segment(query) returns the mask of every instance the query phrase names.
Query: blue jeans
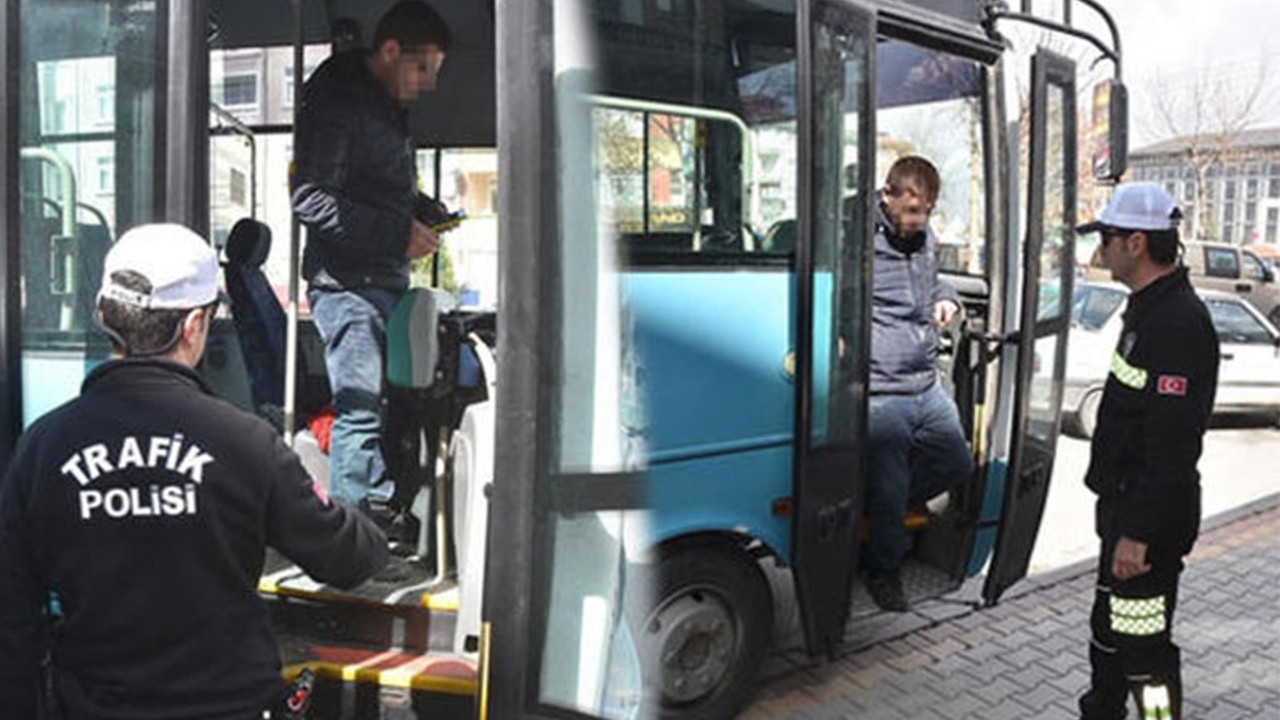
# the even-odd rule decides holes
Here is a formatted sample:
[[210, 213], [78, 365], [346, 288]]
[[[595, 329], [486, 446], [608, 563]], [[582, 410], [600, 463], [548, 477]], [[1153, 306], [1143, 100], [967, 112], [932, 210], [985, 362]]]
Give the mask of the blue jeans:
[[385, 467], [381, 449], [381, 403], [384, 369], [386, 320], [401, 296], [400, 292], [378, 288], [363, 288], [349, 291], [309, 290], [307, 295], [315, 325], [325, 343], [326, 364], [336, 417], [331, 431], [330, 452], [330, 495], [353, 505], [366, 498], [385, 500], [391, 496], [394, 484], [384, 479]]
[[872, 573], [897, 571], [906, 552], [908, 539], [903, 520], [906, 510], [968, 480], [974, 469], [971, 451], [962, 430], [956, 405], [938, 382], [917, 395], [872, 395], [869, 400], [868, 423], [869, 457], [866, 508], [869, 536], [863, 548], [862, 567]]

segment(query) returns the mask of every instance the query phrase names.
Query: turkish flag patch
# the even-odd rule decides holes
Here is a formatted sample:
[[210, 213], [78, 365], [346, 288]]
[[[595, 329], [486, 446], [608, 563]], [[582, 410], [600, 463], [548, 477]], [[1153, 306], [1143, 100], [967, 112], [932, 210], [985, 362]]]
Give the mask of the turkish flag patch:
[[312, 492], [318, 497], [322, 503], [327, 506], [331, 503], [327, 492], [317, 479], [312, 478]]
[[1188, 382], [1186, 377], [1174, 375], [1159, 375], [1157, 382], [1157, 392], [1162, 395], [1185, 396], [1188, 388]]

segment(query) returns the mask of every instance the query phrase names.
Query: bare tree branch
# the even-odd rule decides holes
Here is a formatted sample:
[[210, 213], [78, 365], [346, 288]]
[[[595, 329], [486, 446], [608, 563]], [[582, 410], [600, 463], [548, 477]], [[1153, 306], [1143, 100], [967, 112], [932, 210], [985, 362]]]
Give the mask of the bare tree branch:
[[1173, 154], [1181, 156], [1192, 171], [1194, 186], [1194, 208], [1188, 234], [1192, 237], [1218, 239], [1218, 229], [1211, 220], [1212, 199], [1209, 193], [1208, 172], [1211, 167], [1221, 166], [1226, 158], [1238, 150], [1240, 136], [1258, 122], [1265, 114], [1266, 97], [1264, 91], [1268, 83], [1268, 65], [1260, 59], [1256, 72], [1226, 77], [1214, 74], [1209, 66], [1202, 66], [1187, 80], [1177, 81], [1167, 74], [1157, 71], [1149, 85], [1152, 91], [1148, 96], [1155, 136], [1166, 136], [1174, 146]]

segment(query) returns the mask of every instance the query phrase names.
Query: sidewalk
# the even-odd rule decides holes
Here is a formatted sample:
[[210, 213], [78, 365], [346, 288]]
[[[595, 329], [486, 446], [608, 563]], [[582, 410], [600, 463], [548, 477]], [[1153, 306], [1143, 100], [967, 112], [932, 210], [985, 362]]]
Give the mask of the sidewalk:
[[[918, 614], [942, 618], [824, 665], [773, 663], [775, 669], [739, 720], [825, 719], [910, 720], [1069, 720], [1077, 717], [1076, 700], [1088, 683], [1087, 642], [1095, 560], [1090, 560], [1020, 583], [993, 609], [959, 611], [922, 607]], [[1185, 694], [1184, 715], [1190, 720], [1280, 720], [1280, 495], [1274, 495], [1232, 512], [1207, 520], [1182, 578], [1173, 638], [1182, 647]]]

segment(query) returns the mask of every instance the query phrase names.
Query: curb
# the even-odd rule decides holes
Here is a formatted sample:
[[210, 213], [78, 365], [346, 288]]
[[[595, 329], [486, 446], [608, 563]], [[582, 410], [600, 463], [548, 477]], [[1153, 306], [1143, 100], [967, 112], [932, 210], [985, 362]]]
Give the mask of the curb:
[[[1043, 573], [1025, 578], [1001, 598], [1001, 602], [1019, 597], [1078, 577], [1082, 575], [1094, 573], [1098, 564], [1096, 554], [1089, 557]], [[1218, 513], [1202, 520], [1199, 533], [1200, 537], [1251, 516], [1268, 512], [1280, 508], [1280, 491], [1260, 498], [1247, 503]]]

